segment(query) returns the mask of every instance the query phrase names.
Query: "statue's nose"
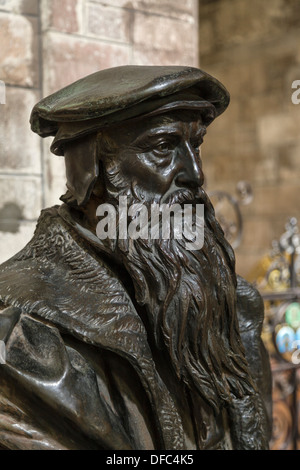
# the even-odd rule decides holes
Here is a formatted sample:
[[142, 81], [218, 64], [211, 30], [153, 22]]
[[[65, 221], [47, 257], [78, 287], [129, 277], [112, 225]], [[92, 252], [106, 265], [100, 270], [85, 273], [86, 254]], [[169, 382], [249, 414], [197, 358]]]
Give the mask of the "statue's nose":
[[177, 186], [184, 187], [189, 187], [202, 186], [204, 182], [204, 175], [202, 169], [202, 164], [200, 156], [198, 152], [194, 148], [189, 145], [187, 145], [184, 152], [181, 153], [181, 167], [176, 177], [175, 182]]

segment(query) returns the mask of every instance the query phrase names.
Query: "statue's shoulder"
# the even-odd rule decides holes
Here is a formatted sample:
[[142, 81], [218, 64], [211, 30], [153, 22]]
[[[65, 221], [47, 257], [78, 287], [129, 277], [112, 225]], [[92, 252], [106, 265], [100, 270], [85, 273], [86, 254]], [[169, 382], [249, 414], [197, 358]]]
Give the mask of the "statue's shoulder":
[[238, 275], [237, 278], [237, 313], [239, 321], [240, 331], [243, 332], [243, 331], [256, 330], [260, 335], [261, 331], [264, 317], [264, 304], [261, 295], [255, 286], [251, 283], [246, 280], [242, 277]]
[[20, 277], [31, 280], [35, 267], [37, 271], [34, 275], [43, 274], [42, 270], [43, 266], [52, 262], [55, 258], [59, 247], [66, 244], [68, 239], [68, 235], [65, 229], [59, 222], [57, 206], [42, 211], [39, 218], [32, 238], [23, 248], [12, 257], [0, 265], [0, 293], [1, 287], [7, 283], [11, 283], [12, 288], [16, 286], [20, 280]]
[[26, 298], [32, 304], [40, 299], [50, 298], [54, 299], [62, 285], [72, 285], [72, 281], [82, 281], [80, 275], [84, 270], [92, 269], [93, 259], [90, 255], [88, 245], [75, 236], [71, 227], [59, 216], [57, 206], [43, 210], [39, 218], [33, 237], [24, 248], [7, 261], [0, 265], [0, 301], [5, 305], [23, 305]]

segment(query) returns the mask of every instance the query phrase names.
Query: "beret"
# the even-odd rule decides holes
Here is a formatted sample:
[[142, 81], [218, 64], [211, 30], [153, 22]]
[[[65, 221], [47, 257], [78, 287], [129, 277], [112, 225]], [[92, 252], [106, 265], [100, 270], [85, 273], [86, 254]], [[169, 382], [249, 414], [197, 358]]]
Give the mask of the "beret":
[[55, 136], [51, 148], [52, 152], [58, 155], [64, 155], [63, 145], [67, 142], [96, 131], [101, 128], [149, 113], [153, 113], [157, 110], [173, 109], [177, 107], [200, 108], [210, 110], [207, 117], [207, 125], [227, 108], [229, 101], [229, 94], [225, 87], [216, 79], [207, 73], [197, 68], [184, 66], [133, 66], [129, 65], [102, 70], [80, 79], [45, 98], [35, 105], [30, 116], [31, 130], [42, 137]]

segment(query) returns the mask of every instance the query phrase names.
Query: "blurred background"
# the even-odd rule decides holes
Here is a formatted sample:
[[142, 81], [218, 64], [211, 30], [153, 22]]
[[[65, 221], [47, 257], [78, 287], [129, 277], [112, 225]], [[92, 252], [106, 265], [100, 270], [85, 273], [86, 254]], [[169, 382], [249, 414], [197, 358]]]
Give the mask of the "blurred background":
[[300, 0], [148, 0], [0, 0], [0, 263], [20, 250], [31, 239], [40, 211], [44, 208], [60, 203], [59, 198], [65, 191], [64, 161], [48, 152], [52, 138], [42, 140], [30, 131], [29, 120], [31, 109], [41, 98], [86, 75], [101, 69], [127, 64], [148, 65], [189, 65], [199, 67], [218, 78], [230, 92], [232, 102], [224, 115], [215, 121], [209, 129], [202, 150], [206, 187], [214, 203], [217, 215], [235, 249], [238, 273], [256, 285], [265, 298], [266, 318], [263, 336], [271, 356], [274, 380], [274, 421], [271, 448], [276, 449], [298, 449], [298, 356], [300, 340], [300, 245], [298, 232], [300, 176], [300, 104], [292, 100], [294, 82], [300, 79]]

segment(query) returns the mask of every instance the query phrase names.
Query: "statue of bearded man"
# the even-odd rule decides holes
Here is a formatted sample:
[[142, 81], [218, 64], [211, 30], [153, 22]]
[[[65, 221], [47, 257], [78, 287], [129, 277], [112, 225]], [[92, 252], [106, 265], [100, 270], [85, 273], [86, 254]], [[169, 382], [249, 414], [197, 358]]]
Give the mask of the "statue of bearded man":
[[[34, 107], [31, 117], [32, 130], [43, 137], [53, 135], [52, 152], [65, 158], [68, 191], [61, 198], [64, 204], [42, 211], [33, 238], [25, 248], [0, 267], [0, 338], [5, 344], [6, 362], [0, 366], [0, 445], [5, 449], [95, 449], [104, 450], [267, 449], [270, 436], [270, 370], [267, 355], [260, 337], [263, 318], [263, 303], [257, 291], [235, 273], [234, 253], [216, 219], [212, 205], [203, 188], [204, 179], [199, 149], [208, 125], [229, 106], [229, 94], [222, 84], [202, 70], [189, 67], [126, 66], [101, 71], [80, 80], [42, 100]], [[195, 224], [198, 206], [204, 207], [203, 227], [204, 231], [203, 243], [195, 249], [188, 248], [186, 235], [162, 237], [160, 218], [155, 237], [151, 236], [151, 207], [188, 206], [192, 209], [190, 232]], [[99, 236], [99, 206], [103, 217], [110, 207], [114, 215], [107, 223], [114, 222], [114, 236]], [[135, 236], [124, 236], [124, 231], [135, 221]], [[120, 208], [121, 199], [129, 208], [125, 215]], [[137, 221], [142, 211], [146, 217], [139, 228]], [[170, 216], [170, 227], [174, 229], [177, 218]]]

